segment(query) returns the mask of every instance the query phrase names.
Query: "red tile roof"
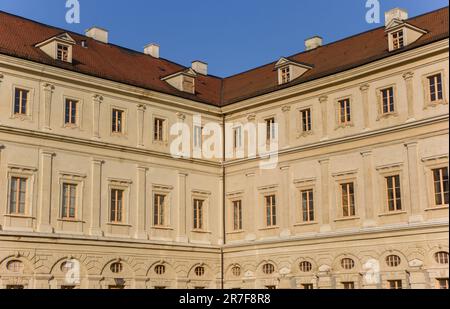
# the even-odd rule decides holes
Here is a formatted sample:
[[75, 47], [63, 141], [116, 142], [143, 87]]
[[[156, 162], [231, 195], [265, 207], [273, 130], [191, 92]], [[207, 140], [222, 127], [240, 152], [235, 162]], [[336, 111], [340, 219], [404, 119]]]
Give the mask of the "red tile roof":
[[[286, 85], [278, 85], [277, 74], [274, 68], [275, 62], [223, 79], [217, 77], [198, 75], [195, 95], [179, 91], [160, 79], [187, 68], [165, 59], [157, 59], [147, 55], [111, 44], [105, 44], [75, 33], [35, 22], [0, 11], [0, 53], [81, 73], [177, 96], [217, 106], [224, 106], [235, 102], [350, 69], [410, 49], [449, 37], [448, 7], [407, 20], [408, 23], [428, 31], [429, 32], [413, 44], [393, 53], [388, 51], [386, 35], [383, 27], [363, 33], [308, 51], [287, 57], [293, 61], [311, 64], [314, 68], [298, 79]], [[64, 63], [52, 59], [34, 45], [64, 32], [69, 33], [77, 43], [73, 48], [73, 63]], [[79, 42], [87, 40], [88, 48], [83, 48]]]

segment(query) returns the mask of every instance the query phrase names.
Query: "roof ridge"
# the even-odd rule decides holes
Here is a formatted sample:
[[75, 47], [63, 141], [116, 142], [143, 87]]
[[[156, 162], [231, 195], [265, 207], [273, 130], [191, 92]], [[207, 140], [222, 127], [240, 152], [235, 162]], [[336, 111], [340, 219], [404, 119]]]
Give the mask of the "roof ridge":
[[[351, 35], [335, 41], [333, 41], [311, 50], [307, 50], [296, 53], [289, 56], [283, 56], [289, 59], [307, 53], [313, 52], [320, 48], [328, 47], [328, 46], [336, 44], [362, 35], [379, 30], [385, 28], [385, 26], [381, 26]], [[275, 60], [266, 64], [260, 65], [251, 69], [225, 77], [224, 79], [226, 79], [241, 75], [266, 66], [276, 63], [279, 60]], [[435, 13], [441, 10], [449, 9], [449, 5], [435, 10], [428, 12], [415, 16], [409, 18], [405, 21], [410, 21], [421, 17]]]

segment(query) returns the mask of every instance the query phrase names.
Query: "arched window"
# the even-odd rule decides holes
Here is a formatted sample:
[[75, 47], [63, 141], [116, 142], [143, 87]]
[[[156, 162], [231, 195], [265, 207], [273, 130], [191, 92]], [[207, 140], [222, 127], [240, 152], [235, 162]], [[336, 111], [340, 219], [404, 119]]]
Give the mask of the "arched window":
[[444, 251], [440, 251], [442, 252], [437, 252], [435, 255], [435, 259], [437, 263], [445, 265], [445, 264], [449, 264], [449, 253]]
[[341, 265], [343, 269], [348, 270], [353, 269], [355, 267], [355, 263], [354, 260], [353, 260], [349, 258], [345, 258], [341, 260]]
[[196, 267], [194, 271], [196, 276], [200, 277], [204, 276], [205, 272], [205, 268], [200, 266], [199, 266], [197, 267]]
[[165, 274], [166, 270], [166, 269], [164, 265], [157, 265], [155, 268], [155, 272], [157, 275], [161, 275]]
[[24, 269], [24, 265], [21, 261], [17, 260], [14, 260], [7, 263], [7, 269], [9, 272], [18, 273], [23, 273]]
[[312, 268], [312, 264], [311, 263], [307, 261], [304, 261], [300, 263], [299, 266], [301, 272], [311, 272]]
[[241, 268], [239, 266], [235, 266], [232, 268], [232, 272], [233, 276], [237, 277], [241, 276]]
[[119, 262], [114, 262], [116, 263], [111, 264], [110, 268], [111, 272], [116, 274], [122, 272], [123, 268], [123, 264]]
[[386, 257], [386, 264], [390, 267], [398, 267], [401, 263], [401, 258], [399, 256], [395, 255], [390, 255]]
[[274, 265], [273, 265], [269, 263], [263, 265], [263, 273], [269, 275], [274, 273], [275, 269]]

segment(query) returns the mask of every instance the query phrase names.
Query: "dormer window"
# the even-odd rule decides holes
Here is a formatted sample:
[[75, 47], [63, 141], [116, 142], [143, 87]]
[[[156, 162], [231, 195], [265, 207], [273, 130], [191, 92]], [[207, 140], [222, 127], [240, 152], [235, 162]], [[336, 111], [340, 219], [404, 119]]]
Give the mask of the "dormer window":
[[393, 47], [394, 50], [399, 49], [404, 47], [404, 35], [403, 30], [402, 30], [392, 33], [392, 37]]
[[290, 68], [289, 66], [281, 69], [281, 82], [282, 84], [289, 83], [291, 80], [290, 72]]
[[197, 73], [191, 68], [170, 75], [162, 78], [163, 81], [165, 81], [172, 86], [177, 89], [184, 92], [188, 93], [195, 94], [195, 80], [197, 76]]
[[69, 57], [69, 46], [62, 44], [57, 44], [57, 60], [63, 61], [67, 62]]
[[67, 33], [64, 33], [57, 36], [50, 38], [45, 41], [38, 44], [35, 46], [38, 48], [50, 57], [56, 60], [65, 62], [72, 63], [72, 48], [76, 43], [74, 39]]
[[387, 35], [388, 39], [388, 43], [389, 51], [393, 51], [398, 50], [415, 42], [428, 32], [406, 22], [408, 18], [408, 13], [402, 9], [396, 8], [385, 13], [385, 31]]
[[182, 91], [188, 92], [190, 93], [194, 93], [195, 91], [194, 82], [194, 78], [188, 76], [184, 76], [183, 78]]
[[276, 63], [275, 68], [278, 73], [278, 84], [281, 85], [286, 84], [300, 77], [304, 74], [309, 70], [312, 69], [312, 66], [305, 64], [293, 61], [286, 58], [282, 58]]

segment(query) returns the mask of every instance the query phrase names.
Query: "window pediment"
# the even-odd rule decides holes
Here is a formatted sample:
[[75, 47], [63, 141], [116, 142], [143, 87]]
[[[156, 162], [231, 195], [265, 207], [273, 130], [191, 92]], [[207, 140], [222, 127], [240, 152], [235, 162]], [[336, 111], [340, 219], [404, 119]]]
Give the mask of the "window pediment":
[[286, 84], [302, 76], [309, 70], [313, 68], [311, 65], [306, 64], [293, 61], [283, 57], [278, 60], [279, 61], [275, 64], [275, 68], [278, 72], [278, 81], [279, 85]]

